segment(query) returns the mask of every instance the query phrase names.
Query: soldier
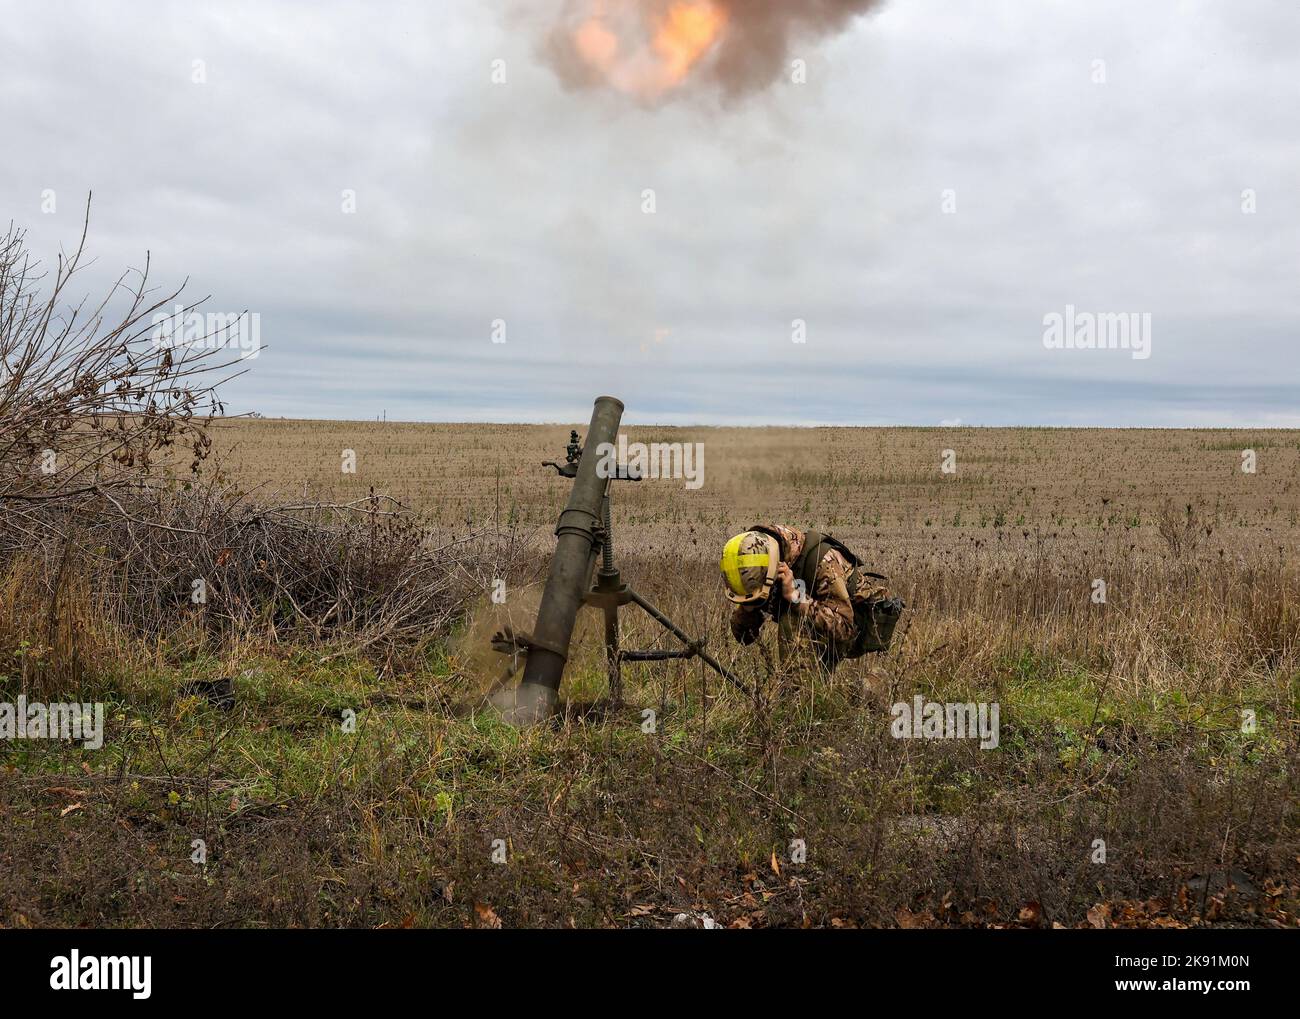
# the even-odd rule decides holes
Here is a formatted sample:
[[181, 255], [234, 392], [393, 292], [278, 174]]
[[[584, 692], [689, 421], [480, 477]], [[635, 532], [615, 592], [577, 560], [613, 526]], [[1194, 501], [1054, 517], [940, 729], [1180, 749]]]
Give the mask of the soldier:
[[783, 652], [792, 639], [807, 636], [826, 670], [833, 671], [840, 660], [886, 649], [905, 603], [890, 594], [882, 576], [862, 569], [859, 558], [833, 536], [777, 524], [757, 525], [733, 537], [725, 546], [720, 565], [727, 587], [727, 596], [735, 605], [730, 622], [733, 637], [744, 646], [757, 641], [762, 625], [770, 618], [778, 623], [779, 645]]

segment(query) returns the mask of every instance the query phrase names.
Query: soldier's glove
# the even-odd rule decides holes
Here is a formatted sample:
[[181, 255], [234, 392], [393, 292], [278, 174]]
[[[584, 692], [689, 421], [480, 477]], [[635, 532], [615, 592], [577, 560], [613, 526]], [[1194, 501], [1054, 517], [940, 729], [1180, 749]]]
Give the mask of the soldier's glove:
[[882, 600], [876, 604], [875, 611], [889, 618], [895, 618], [899, 617], [906, 606], [904, 602], [901, 598], [895, 596]]

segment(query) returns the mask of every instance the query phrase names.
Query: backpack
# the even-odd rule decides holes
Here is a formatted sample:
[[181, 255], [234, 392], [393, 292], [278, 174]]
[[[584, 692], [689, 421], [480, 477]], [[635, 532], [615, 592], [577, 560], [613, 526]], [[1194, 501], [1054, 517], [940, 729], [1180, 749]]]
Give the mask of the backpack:
[[809, 531], [805, 533], [804, 549], [791, 567], [796, 579], [802, 581], [806, 592], [814, 591], [817, 570], [827, 549], [836, 549], [851, 566], [846, 583], [854, 613], [857, 635], [845, 658], [858, 658], [865, 654], [886, 651], [891, 643], [893, 631], [905, 605], [902, 600], [894, 596], [884, 584], [886, 576], [865, 569], [859, 557], [832, 535]]

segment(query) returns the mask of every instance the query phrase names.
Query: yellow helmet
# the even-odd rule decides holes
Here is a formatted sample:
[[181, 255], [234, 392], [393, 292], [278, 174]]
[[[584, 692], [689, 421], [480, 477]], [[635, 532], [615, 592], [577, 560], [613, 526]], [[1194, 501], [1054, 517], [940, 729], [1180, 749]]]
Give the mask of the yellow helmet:
[[735, 535], [725, 545], [719, 566], [728, 587], [727, 599], [738, 604], [756, 604], [767, 600], [775, 580], [780, 559], [780, 546], [776, 538], [763, 532], [751, 530]]

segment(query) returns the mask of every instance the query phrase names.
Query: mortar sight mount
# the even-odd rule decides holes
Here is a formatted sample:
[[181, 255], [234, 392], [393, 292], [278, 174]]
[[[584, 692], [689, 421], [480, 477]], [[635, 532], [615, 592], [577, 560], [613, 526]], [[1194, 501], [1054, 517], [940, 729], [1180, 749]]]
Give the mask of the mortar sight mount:
[[541, 466], [549, 466], [554, 468], [559, 475], [571, 479], [577, 476], [578, 463], [582, 454], [581, 440], [578, 432], [573, 430], [570, 437], [570, 441], [566, 448], [566, 458], [563, 466], [554, 461], [543, 461]]
[[[639, 473], [615, 461], [613, 451], [624, 405], [612, 396], [597, 397], [585, 442], [572, 430], [564, 464], [549, 460], [542, 463], [575, 483], [556, 525], [556, 545], [532, 634], [499, 631], [492, 640], [493, 648], [511, 655], [511, 664], [497, 686], [502, 689], [515, 675], [521, 655], [524, 659], [522, 682], [513, 690], [499, 689], [492, 699], [508, 718], [522, 724], [540, 720], [554, 711], [578, 611], [585, 605], [601, 610], [604, 618], [604, 641], [611, 701], [617, 706], [622, 701], [621, 663], [698, 658], [747, 696], [749, 688], [705, 650], [705, 638], [694, 639], [623, 580], [617, 566], [611, 516], [611, 491], [614, 480], [641, 481]], [[680, 649], [628, 650], [619, 646], [619, 610], [627, 604], [636, 604], [683, 645]]]

